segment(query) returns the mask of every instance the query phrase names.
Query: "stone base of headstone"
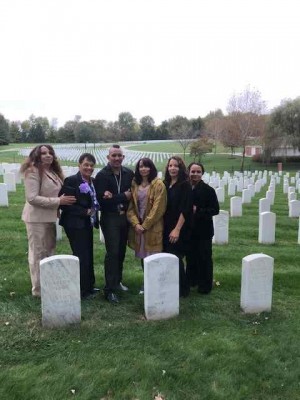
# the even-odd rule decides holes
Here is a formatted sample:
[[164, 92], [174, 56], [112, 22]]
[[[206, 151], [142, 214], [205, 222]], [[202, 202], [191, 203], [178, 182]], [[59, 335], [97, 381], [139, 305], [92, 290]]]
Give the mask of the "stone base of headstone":
[[179, 313], [179, 262], [178, 258], [174, 255], [166, 253], [160, 253], [149, 256], [144, 259], [144, 303], [145, 315], [148, 320], [157, 320], [166, 319], [177, 316]]
[[81, 317], [80, 279], [79, 270], [79, 261], [78, 257], [67, 255], [57, 255], [43, 259], [40, 263], [41, 300], [42, 308], [42, 326], [48, 328], [63, 327], [71, 324], [80, 323]]

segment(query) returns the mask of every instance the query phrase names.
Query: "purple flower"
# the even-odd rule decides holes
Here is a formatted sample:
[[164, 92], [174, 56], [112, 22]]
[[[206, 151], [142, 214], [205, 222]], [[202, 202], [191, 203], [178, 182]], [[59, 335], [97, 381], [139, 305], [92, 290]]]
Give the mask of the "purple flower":
[[86, 182], [84, 182], [79, 185], [80, 193], [89, 193], [91, 189], [90, 188], [89, 184]]

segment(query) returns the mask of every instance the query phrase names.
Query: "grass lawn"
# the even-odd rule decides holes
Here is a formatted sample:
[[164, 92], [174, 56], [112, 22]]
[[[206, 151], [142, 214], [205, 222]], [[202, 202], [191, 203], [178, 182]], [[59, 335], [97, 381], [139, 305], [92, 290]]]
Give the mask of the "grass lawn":
[[[120, 305], [113, 306], [105, 302], [101, 294], [91, 300], [82, 302], [82, 321], [80, 326], [71, 326], [65, 329], [50, 330], [41, 328], [41, 312], [40, 301], [31, 297], [29, 273], [27, 263], [27, 242], [24, 223], [20, 220], [24, 199], [23, 185], [17, 185], [17, 192], [9, 194], [9, 208], [0, 208], [1, 229], [0, 234], [0, 398], [6, 400], [63, 400], [68, 399], [93, 400], [145, 400], [152, 399], [159, 394], [166, 400], [238, 399], [265, 400], [296, 400], [300, 398], [300, 352], [299, 339], [300, 317], [300, 254], [297, 242], [298, 220], [289, 218], [286, 195], [282, 194], [282, 182], [276, 189], [275, 203], [271, 210], [277, 214], [276, 245], [258, 245], [258, 199], [265, 196], [266, 187], [253, 199], [251, 204], [243, 205], [243, 218], [230, 218], [229, 245], [214, 246], [215, 280], [220, 283], [209, 296], [199, 295], [193, 290], [188, 298], [180, 300], [180, 316], [171, 320], [154, 322], [146, 321], [143, 312], [143, 297], [137, 294], [143, 277], [141, 270], [131, 251], [127, 252], [123, 282], [131, 288], [128, 293], [121, 294]], [[244, 315], [239, 308], [242, 257], [254, 253], [262, 253], [275, 257], [272, 313]], [[103, 265], [104, 249], [95, 230], [95, 265], [97, 286], [103, 287]], [[65, 235], [57, 247], [57, 254], [71, 254]], [[229, 197], [220, 207], [229, 211]]]

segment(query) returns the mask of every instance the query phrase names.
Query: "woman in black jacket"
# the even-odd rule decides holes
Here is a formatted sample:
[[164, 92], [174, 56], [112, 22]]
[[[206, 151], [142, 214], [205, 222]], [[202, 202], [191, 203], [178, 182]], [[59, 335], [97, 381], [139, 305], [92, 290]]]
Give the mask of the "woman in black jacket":
[[188, 181], [188, 177], [185, 165], [182, 159], [177, 156], [173, 156], [168, 161], [165, 173], [165, 178], [164, 182], [167, 190], [167, 208], [164, 217], [164, 237], [163, 244], [164, 252], [170, 253], [176, 255], [179, 260], [179, 272], [180, 296], [186, 297], [189, 293], [189, 285], [187, 280], [183, 261], [183, 257], [185, 256], [188, 243], [190, 239], [191, 229], [192, 203], [192, 191]]
[[60, 194], [73, 194], [76, 198], [76, 203], [69, 207], [61, 206], [62, 213], [60, 219], [60, 223], [63, 227], [69, 240], [73, 255], [78, 257], [80, 262], [80, 278], [81, 296], [83, 299], [91, 296], [94, 292], [100, 290], [94, 288], [95, 278], [94, 272], [93, 249], [93, 227], [98, 228], [99, 226], [98, 215], [99, 205], [97, 200], [92, 177], [96, 161], [94, 156], [89, 153], [83, 153], [79, 159], [79, 171], [77, 174], [67, 177], [64, 181]]
[[190, 286], [198, 286], [198, 293], [207, 294], [212, 290], [213, 280], [212, 242], [212, 239], [214, 235], [213, 216], [219, 214], [219, 205], [215, 190], [203, 181], [202, 177], [205, 171], [203, 165], [199, 163], [191, 163], [188, 167], [190, 181], [193, 191], [193, 215], [192, 234], [188, 253], [187, 254], [187, 274]]

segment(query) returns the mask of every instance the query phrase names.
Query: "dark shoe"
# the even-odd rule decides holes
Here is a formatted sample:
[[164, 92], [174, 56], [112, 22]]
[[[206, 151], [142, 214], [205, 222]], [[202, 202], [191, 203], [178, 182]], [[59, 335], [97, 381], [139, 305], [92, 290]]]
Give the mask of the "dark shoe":
[[111, 292], [105, 295], [105, 299], [109, 302], [113, 304], [115, 304], [119, 303], [118, 297], [113, 293]]

